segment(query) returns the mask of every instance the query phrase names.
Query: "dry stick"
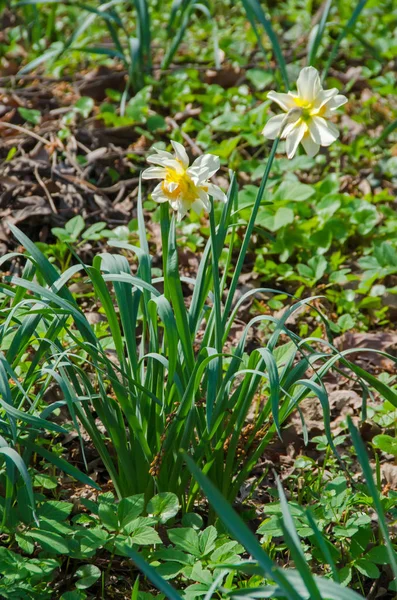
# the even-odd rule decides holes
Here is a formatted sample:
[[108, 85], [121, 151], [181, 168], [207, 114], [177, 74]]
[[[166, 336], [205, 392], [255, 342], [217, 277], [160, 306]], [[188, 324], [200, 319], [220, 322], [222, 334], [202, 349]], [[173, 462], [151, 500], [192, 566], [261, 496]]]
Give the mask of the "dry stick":
[[122, 180], [111, 186], [107, 187], [96, 188], [100, 191], [107, 193], [113, 193], [117, 192], [122, 188], [123, 188], [127, 187], [131, 185], [135, 185], [140, 182], [139, 181], [139, 177], [134, 178]]
[[77, 146], [88, 154], [92, 152], [89, 148], [80, 142], [76, 140], [76, 142]]
[[51, 207], [52, 211], [56, 214], [58, 214], [58, 212], [55, 205], [51, 195], [43, 180], [41, 178], [38, 172], [38, 167], [36, 164], [34, 171], [35, 176], [39, 184], [42, 188], [43, 189]]
[[0, 126], [7, 128], [14, 129], [18, 131], [34, 138], [39, 141], [45, 145], [48, 145], [50, 142], [46, 139], [31, 131], [21, 126], [16, 125], [14, 124], [2, 122], [0, 120]]
[[[17, 83], [17, 81], [36, 81], [46, 83], [73, 82], [77, 81], [83, 83], [86, 81], [86, 75], [78, 74], [67, 76], [65, 75], [58, 78], [48, 77], [37, 74], [34, 75], [28, 74], [7, 75], [0, 77], [0, 85], [4, 83]], [[207, 63], [199, 62], [194, 63], [190, 62], [173, 63], [169, 68], [163, 70], [159, 64], [153, 65], [152, 70], [164, 73], [171, 73], [178, 69], [191, 68], [199, 71], [214, 70], [213, 64], [210, 62]], [[101, 79], [106, 81], [109, 77], [109, 73], [104, 75], [97, 75], [90, 80], [90, 83]], [[120, 77], [129, 75], [126, 70], [113, 70], [110, 74], [120, 75]], [[258, 66], [257, 62], [249, 62], [246, 64], [241, 66], [242, 69], [246, 69]]]
[[187, 133], [181, 130], [179, 126], [174, 119], [170, 117], [166, 117], [166, 122], [167, 122], [171, 125], [174, 130], [179, 130], [181, 134], [184, 139], [191, 147], [195, 154], [199, 155], [203, 155], [203, 151], [201, 149]]

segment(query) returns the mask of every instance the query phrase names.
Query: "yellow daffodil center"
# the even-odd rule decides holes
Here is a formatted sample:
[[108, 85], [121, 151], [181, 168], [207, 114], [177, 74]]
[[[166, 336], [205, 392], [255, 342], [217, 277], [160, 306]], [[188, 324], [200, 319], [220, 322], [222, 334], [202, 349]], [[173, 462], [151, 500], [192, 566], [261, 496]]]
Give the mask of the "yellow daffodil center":
[[294, 97], [294, 101], [296, 105], [300, 108], [302, 112], [301, 115], [301, 119], [306, 122], [310, 120], [314, 116], [323, 116], [326, 111], [326, 105], [320, 108], [316, 108], [314, 102], [311, 102], [298, 97]]
[[303, 99], [299, 97], [294, 97], [294, 101], [296, 105], [304, 110], [311, 110], [313, 107], [313, 103]]
[[176, 200], [179, 196], [184, 200], [182, 201], [193, 203], [198, 197], [198, 189], [186, 171], [180, 172], [171, 167], [166, 167], [166, 174], [162, 184], [162, 189], [165, 195], [172, 200]]

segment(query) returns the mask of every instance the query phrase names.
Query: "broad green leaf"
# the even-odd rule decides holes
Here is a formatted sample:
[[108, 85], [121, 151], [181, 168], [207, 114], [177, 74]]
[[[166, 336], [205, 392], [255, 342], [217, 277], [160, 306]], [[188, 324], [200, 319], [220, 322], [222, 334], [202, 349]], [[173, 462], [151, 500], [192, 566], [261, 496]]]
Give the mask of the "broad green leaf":
[[383, 452], [388, 454], [392, 454], [393, 456], [397, 457], [397, 438], [386, 434], [379, 434], [374, 437], [372, 441], [373, 445], [378, 448]]
[[369, 549], [365, 556], [368, 560], [376, 564], [384, 565], [389, 563], [389, 556], [387, 547], [383, 545], [379, 545]]
[[199, 544], [201, 552], [203, 557], [210, 553], [215, 547], [215, 541], [217, 538], [217, 531], [214, 526], [210, 526], [205, 529], [199, 534]]
[[202, 517], [198, 514], [194, 513], [185, 513], [182, 518], [182, 525], [186, 527], [190, 527], [194, 529], [199, 530], [201, 529], [203, 525], [203, 521]]
[[74, 106], [74, 109], [82, 115], [84, 119], [88, 118], [94, 107], [94, 101], [91, 97], [83, 96], [78, 99]]
[[156, 530], [152, 527], [146, 526], [143, 525], [134, 530], [132, 534], [128, 538], [133, 544], [138, 545], [150, 545], [161, 544], [161, 539], [158, 534]]
[[25, 533], [25, 535], [29, 537], [36, 542], [38, 542], [43, 549], [44, 550], [52, 554], [61, 554], [68, 555], [72, 548], [71, 540], [67, 540], [62, 536], [56, 533], [34, 529]]
[[34, 542], [22, 533], [17, 533], [15, 536], [15, 540], [20, 548], [27, 554], [32, 554], [34, 550]]
[[73, 504], [68, 502], [52, 500], [45, 502], [41, 504], [37, 511], [38, 516], [60, 521], [65, 520], [70, 514], [73, 508]]
[[35, 125], [39, 124], [41, 120], [41, 114], [39, 110], [34, 109], [30, 109], [22, 107], [18, 107], [18, 111], [19, 113], [26, 121]]
[[125, 528], [128, 524], [142, 514], [144, 507], [144, 494], [139, 494], [127, 498], [123, 498], [120, 502], [118, 506], [117, 515], [119, 523], [121, 529]]
[[100, 503], [98, 513], [101, 522], [109, 531], [114, 531], [118, 529], [118, 518], [114, 506], [106, 503]]
[[149, 502], [146, 509], [147, 513], [156, 517], [159, 519], [160, 523], [166, 523], [170, 519], [175, 516], [178, 512], [180, 507], [178, 499], [176, 495], [172, 493], [168, 492], [161, 492], [152, 498]]
[[260, 91], [262, 90], [269, 84], [273, 81], [273, 75], [267, 71], [263, 69], [259, 68], [254, 68], [247, 70], [246, 75], [247, 79], [251, 82], [256, 89]]
[[294, 220], [294, 211], [287, 207], [280, 207], [277, 211], [274, 217], [274, 227], [272, 231], [276, 231], [285, 226], [292, 223]]
[[274, 197], [274, 202], [287, 200], [291, 201], [300, 202], [307, 200], [315, 194], [315, 190], [311, 185], [303, 184], [298, 181], [291, 181], [287, 180], [282, 182], [278, 188]]
[[77, 240], [79, 236], [85, 228], [85, 221], [81, 215], [77, 215], [71, 219], [65, 224], [65, 228], [66, 232], [70, 235], [73, 240]]
[[167, 534], [169, 539], [176, 547], [181, 549], [187, 552], [199, 557], [201, 556], [201, 552], [199, 540], [199, 536], [195, 530], [191, 528], [182, 527], [180, 528], [172, 529], [168, 530]]
[[221, 141], [220, 143], [215, 146], [211, 146], [209, 150], [212, 153], [220, 157], [225, 159], [229, 158], [232, 153], [236, 148], [240, 141], [241, 136], [235, 136]]
[[75, 575], [78, 579], [76, 582], [76, 587], [79, 589], [86, 589], [90, 587], [98, 580], [101, 575], [101, 570], [96, 566], [91, 564], [87, 564], [82, 566], [76, 571]]
[[83, 591], [79, 590], [72, 590], [74, 591], [69, 591], [64, 593], [60, 598], [60, 600], [86, 600], [87, 596]]
[[377, 579], [380, 574], [378, 567], [372, 562], [365, 558], [360, 558], [354, 562], [354, 566], [365, 576], [371, 579]]
[[57, 488], [58, 484], [56, 477], [43, 473], [39, 473], [34, 476], [34, 487], [42, 487], [49, 490]]
[[77, 531], [75, 537], [80, 543], [80, 552], [86, 556], [93, 556], [96, 550], [104, 546], [109, 538], [109, 533], [101, 528], [97, 527], [88, 529], [83, 528]]

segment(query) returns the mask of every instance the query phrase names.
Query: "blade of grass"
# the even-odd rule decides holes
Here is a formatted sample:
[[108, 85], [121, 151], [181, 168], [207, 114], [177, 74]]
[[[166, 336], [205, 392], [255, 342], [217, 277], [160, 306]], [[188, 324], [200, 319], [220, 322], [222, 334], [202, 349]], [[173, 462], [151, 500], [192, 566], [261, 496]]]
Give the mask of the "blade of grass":
[[143, 72], [146, 69], [151, 70], [151, 28], [150, 15], [147, 0], [133, 0], [136, 9], [139, 31], [139, 43], [141, 68]]
[[392, 545], [386, 520], [381, 501], [374, 479], [368, 456], [363, 442], [357, 429], [354, 425], [349, 415], [347, 421], [349, 430], [357, 455], [360, 464], [370, 493], [373, 499], [378, 518], [379, 526], [385, 542], [392, 570], [393, 570], [394, 576], [397, 580], [397, 566], [396, 555]]
[[298, 535], [291, 515], [285, 495], [278, 476], [276, 476], [276, 481], [280, 502], [283, 518], [281, 525], [283, 531], [284, 537], [298, 571], [303, 580], [310, 595], [311, 600], [322, 600], [322, 597], [314, 580], [304, 555]]
[[349, 20], [345, 26], [341, 31], [330, 52], [325, 66], [321, 77], [321, 81], [324, 82], [328, 74], [328, 72], [335, 59], [337, 55], [342, 41], [353, 28], [368, 0], [360, 0], [357, 4], [354, 10], [352, 15]]
[[158, 573], [155, 568], [148, 564], [142, 556], [132, 548], [124, 544], [121, 547], [124, 553], [131, 558], [136, 565], [146, 576], [158, 590], [165, 594], [165, 597], [170, 600], [181, 600], [182, 596], [162, 577]]
[[263, 549], [255, 536], [225, 499], [219, 491], [200, 470], [189, 456], [185, 452], [184, 456], [189, 469], [196, 480], [199, 484], [221, 520], [232, 534], [245, 548], [247, 552], [255, 558], [262, 569], [267, 574], [274, 580], [285, 593], [288, 600], [301, 600], [300, 596], [296, 593], [294, 589], [287, 580], [280, 569], [276, 566]]
[[328, 546], [314, 519], [313, 515], [311, 514], [310, 510], [306, 510], [305, 513], [309, 523], [309, 525], [313, 531], [314, 536], [320, 550], [331, 568], [333, 578], [336, 583], [340, 582], [338, 571], [335, 564]]
[[321, 43], [325, 28], [332, 2], [332, 0], [326, 0], [322, 12], [321, 17], [316, 33], [314, 40], [311, 46], [307, 62], [308, 65], [315, 66], [315, 62], [317, 55], [318, 49]]
[[13, 449], [9, 447], [2, 446], [0, 449], [0, 455], [2, 455], [7, 463], [12, 465], [16, 467], [20, 474], [24, 482], [26, 491], [30, 502], [30, 506], [35, 520], [38, 526], [37, 518], [35, 514], [35, 505], [32, 482], [30, 475], [28, 471], [24, 462], [19, 454]]
[[186, 309], [179, 274], [178, 254], [176, 240], [176, 224], [175, 217], [173, 216], [170, 229], [167, 268], [170, 299], [173, 307], [178, 332], [186, 361], [186, 366], [189, 373], [193, 373], [195, 361]]
[[29, 442], [28, 447], [34, 452], [41, 456], [47, 461], [63, 472], [84, 484], [100, 491], [101, 487], [88, 476], [65, 460], [45, 448], [34, 443]]
[[377, 138], [371, 143], [370, 147], [372, 147], [378, 144], [386, 138], [394, 131], [397, 129], [397, 119], [394, 121], [386, 126], [378, 138]]
[[[289, 86], [289, 81], [285, 59], [284, 59], [278, 39], [274, 31], [270, 21], [266, 16], [261, 5], [258, 0], [242, 0], [242, 3], [246, 11], [248, 18], [253, 25], [253, 17], [254, 15], [263, 27], [271, 43], [276, 60], [286, 89], [288, 92]], [[253, 26], [255, 33], [257, 33], [257, 29]]]
[[277, 148], [279, 139], [277, 137], [273, 143], [272, 147], [255, 201], [247, 227], [235, 269], [233, 275], [225, 305], [222, 323], [222, 327], [225, 327], [228, 316], [232, 306], [239, 279], [243, 266], [245, 258], [251, 238], [257, 216], [263, 195], [270, 173], [271, 168], [273, 163]]
[[[217, 253], [216, 236], [215, 221], [213, 200], [211, 197], [210, 226], [211, 252], [211, 258], [213, 281], [213, 292], [214, 298], [213, 307], [215, 323], [215, 347], [218, 354], [222, 354], [222, 327], [221, 304], [220, 289], [219, 266], [219, 257]], [[222, 358], [221, 355], [216, 362], [218, 373], [218, 381], [220, 381], [222, 370]]]

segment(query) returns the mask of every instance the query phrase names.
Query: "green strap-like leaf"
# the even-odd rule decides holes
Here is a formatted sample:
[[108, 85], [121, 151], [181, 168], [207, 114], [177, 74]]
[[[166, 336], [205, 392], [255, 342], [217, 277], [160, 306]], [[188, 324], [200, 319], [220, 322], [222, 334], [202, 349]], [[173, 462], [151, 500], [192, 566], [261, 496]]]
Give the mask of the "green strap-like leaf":
[[287, 600], [301, 600], [301, 598], [287, 580], [284, 575], [281, 569], [276, 566], [263, 549], [255, 536], [234, 510], [227, 502], [219, 491], [201, 471], [187, 454], [185, 454], [185, 459], [191, 472], [204, 492], [220, 518], [235, 538], [245, 547], [246, 551], [256, 559], [264, 572], [272, 578], [280, 587], [285, 593]]
[[133, 560], [137, 567], [141, 570], [157, 589], [164, 593], [167, 599], [172, 600], [181, 600], [182, 596], [162, 577], [158, 574], [157, 570], [146, 562], [139, 553], [132, 548], [124, 544], [122, 545], [123, 552]]
[[310, 595], [311, 600], [322, 600], [322, 597], [314, 580], [306, 560], [304, 554], [288, 505], [282, 486], [278, 477], [277, 476], [276, 480], [283, 517], [281, 524], [285, 540], [290, 551], [296, 567], [297, 568]]
[[10, 463], [16, 467], [20, 473], [22, 478], [24, 482], [35, 520], [37, 520], [35, 516], [34, 509], [35, 506], [33, 490], [31, 478], [29, 473], [24, 462], [21, 457], [14, 449], [7, 447], [2, 446], [0, 449], [0, 453], [8, 463]]
[[282, 53], [278, 39], [274, 31], [270, 21], [266, 16], [260, 3], [258, 0], [241, 0], [246, 11], [248, 18], [253, 26], [253, 28], [259, 39], [258, 33], [256, 29], [254, 20], [253, 19], [253, 15], [261, 23], [271, 43], [280, 71], [287, 92], [289, 88], [289, 80], [287, 72], [286, 63]]
[[385, 542], [392, 570], [396, 579], [397, 579], [397, 563], [394, 549], [391, 542], [389, 532], [382, 505], [377, 488], [374, 481], [372, 471], [366, 450], [363, 442], [356, 427], [354, 425], [349, 415], [347, 421], [349, 430], [357, 455], [360, 464], [370, 493], [373, 499], [378, 518], [379, 526]]
[[334, 61], [338, 53], [340, 45], [343, 40], [346, 36], [353, 28], [361, 13], [367, 2], [367, 0], [360, 0], [357, 4], [354, 10], [352, 15], [349, 20], [345, 26], [341, 31], [337, 39], [334, 44], [332, 49], [328, 56], [328, 59], [323, 71], [321, 79], [323, 81], [327, 78], [328, 72]]

